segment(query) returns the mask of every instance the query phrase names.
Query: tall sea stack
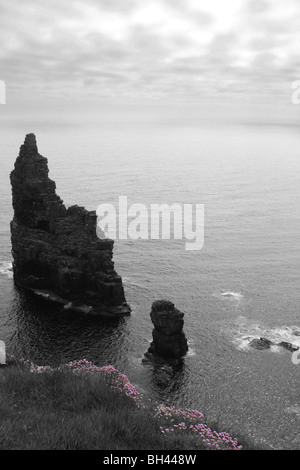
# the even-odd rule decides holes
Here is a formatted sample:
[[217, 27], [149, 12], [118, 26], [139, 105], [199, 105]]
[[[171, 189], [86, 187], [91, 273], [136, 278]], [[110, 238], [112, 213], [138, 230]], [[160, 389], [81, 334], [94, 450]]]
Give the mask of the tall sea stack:
[[188, 349], [187, 341], [183, 331], [184, 319], [183, 321], [184, 314], [176, 308], [172, 302], [165, 300], [157, 300], [152, 305], [150, 316], [154, 325], [153, 336], [153, 340], [147, 353], [146, 356], [155, 355], [168, 359], [179, 359], [187, 353]]
[[48, 176], [48, 160], [39, 154], [34, 134], [28, 134], [16, 160], [14, 168], [10, 176], [12, 188], [14, 215], [11, 225], [11, 234], [14, 278], [15, 283], [47, 298], [58, 302], [68, 308], [87, 313], [109, 316], [119, 316], [131, 313], [126, 301], [121, 277], [115, 272], [112, 259], [114, 241], [109, 239], [98, 239], [96, 232], [97, 217], [95, 211], [89, 211], [76, 205], [66, 208], [56, 191], [56, 185]]

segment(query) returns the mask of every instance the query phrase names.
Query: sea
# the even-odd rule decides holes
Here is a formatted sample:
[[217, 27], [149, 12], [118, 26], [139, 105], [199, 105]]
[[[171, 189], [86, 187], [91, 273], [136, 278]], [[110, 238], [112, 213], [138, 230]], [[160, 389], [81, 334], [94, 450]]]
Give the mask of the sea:
[[[300, 449], [300, 366], [292, 362], [292, 352], [275, 345], [267, 350], [255, 350], [248, 345], [253, 338], [266, 337], [274, 343], [283, 341], [300, 344], [300, 135], [297, 125], [244, 122], [143, 122], [79, 121], [62, 119], [14, 120], [1, 122], [0, 164], [0, 339], [5, 341], [7, 352], [42, 365], [56, 365], [84, 358], [98, 365], [113, 365], [125, 374], [141, 393], [155, 401], [181, 409], [190, 408], [202, 411], [210, 423], [217, 423], [219, 429], [269, 449]], [[13, 216], [9, 176], [26, 133], [36, 133], [39, 152], [48, 158], [50, 177], [56, 182], [57, 192], [67, 206], [77, 204], [92, 210], [105, 203], [118, 205], [119, 196], [127, 196], [129, 204], [204, 204], [204, 245], [199, 251], [186, 251], [184, 240], [116, 240], [114, 247], [115, 270], [123, 277], [126, 298], [132, 309], [130, 316], [117, 320], [110, 320], [80, 315], [28, 294], [14, 285], [11, 268], [10, 222]], [[143, 358], [151, 342], [153, 326], [150, 317], [152, 302], [159, 299], [171, 300], [184, 314], [184, 330], [190, 350], [179, 365], [144, 363]]]

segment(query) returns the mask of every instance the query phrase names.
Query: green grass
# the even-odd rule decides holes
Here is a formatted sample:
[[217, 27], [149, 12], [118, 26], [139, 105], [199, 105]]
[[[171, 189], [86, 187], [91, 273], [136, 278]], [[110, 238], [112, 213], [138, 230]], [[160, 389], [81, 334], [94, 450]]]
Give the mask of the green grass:
[[102, 374], [84, 373], [74, 373], [70, 370], [57, 370], [51, 373], [33, 373], [20, 362], [0, 370], [0, 450], [195, 450], [208, 448], [196, 434], [182, 431], [162, 434], [162, 422], [149, 406], [145, 408], [119, 390], [113, 389]]
[[178, 449], [199, 448], [199, 442], [192, 442], [189, 436], [171, 436], [167, 439], [161, 434], [158, 421], [154, 418], [148, 410], [138, 408], [133, 400], [116, 390], [111, 390], [101, 377], [90, 377], [86, 374], [75, 375], [70, 371], [57, 371], [52, 374], [33, 374], [24, 369], [13, 367], [1, 371], [0, 386], [0, 450], [51, 450], [55, 449], [70, 450], [99, 450]]

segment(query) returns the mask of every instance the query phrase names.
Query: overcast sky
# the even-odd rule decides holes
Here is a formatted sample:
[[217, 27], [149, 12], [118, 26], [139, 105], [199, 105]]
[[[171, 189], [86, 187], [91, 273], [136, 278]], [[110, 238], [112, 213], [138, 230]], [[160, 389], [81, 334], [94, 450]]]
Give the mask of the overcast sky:
[[0, 79], [5, 80], [8, 91], [7, 101], [10, 106], [44, 107], [57, 105], [69, 107], [86, 104], [94, 105], [104, 103], [107, 107], [122, 106], [158, 106], [163, 103], [194, 107], [226, 105], [249, 107], [280, 107], [291, 108], [292, 81], [300, 79], [300, 0], [57, 0], [0, 0]]

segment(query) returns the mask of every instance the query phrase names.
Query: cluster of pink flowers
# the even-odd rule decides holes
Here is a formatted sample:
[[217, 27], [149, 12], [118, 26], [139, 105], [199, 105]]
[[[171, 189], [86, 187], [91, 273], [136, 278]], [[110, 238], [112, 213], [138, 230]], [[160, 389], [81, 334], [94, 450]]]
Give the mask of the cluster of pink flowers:
[[[182, 431], [188, 431], [197, 434], [208, 448], [219, 450], [241, 450], [242, 446], [238, 444], [237, 439], [231, 437], [228, 433], [213, 431], [204, 423], [204, 416], [200, 411], [191, 409], [179, 410], [172, 406], [168, 406], [156, 403], [154, 414], [158, 419], [169, 420], [170, 424], [168, 427], [160, 426], [161, 434], [166, 435], [171, 432]], [[29, 361], [22, 361], [29, 367], [31, 372], [38, 373], [52, 373], [56, 370], [62, 371], [68, 369], [75, 373], [81, 373], [85, 372], [92, 373], [104, 373], [109, 380], [109, 385], [114, 389], [118, 390], [135, 401], [138, 407], [147, 408], [142, 402], [143, 397], [130, 382], [126, 375], [122, 374], [112, 365], [100, 367], [85, 359], [70, 362], [55, 369], [48, 366], [38, 366]]]
[[28, 365], [30, 368], [30, 372], [37, 373], [49, 373], [54, 372], [54, 369], [49, 366], [40, 366], [36, 365], [33, 363], [28, 361], [24, 361], [25, 365]]
[[117, 389], [124, 392], [126, 396], [131, 397], [134, 401], [139, 402], [141, 401], [143, 397], [130, 382], [127, 376], [121, 373], [112, 365], [99, 367], [90, 362], [85, 359], [68, 363], [66, 366], [74, 371], [80, 371], [101, 373], [105, 373], [111, 379], [110, 384], [111, 388]]
[[[243, 446], [239, 445], [237, 439], [231, 437], [228, 433], [213, 431], [204, 423], [204, 415], [197, 410], [185, 409], [187, 410], [177, 410], [174, 406], [170, 407], [163, 404], [157, 405], [156, 415], [157, 417], [166, 419], [170, 421], [171, 425], [168, 427], [159, 426], [162, 434], [167, 435], [167, 433], [183, 430], [185, 431], [189, 430], [190, 432], [197, 433], [205, 445], [210, 448], [220, 450], [242, 450]], [[178, 418], [184, 418], [184, 421], [178, 422]]]
[[184, 410], [178, 410], [173, 406], [169, 407], [163, 404], [160, 404], [157, 408], [157, 416], [181, 417], [187, 419], [191, 421], [196, 420], [202, 420], [204, 419], [204, 415], [200, 412], [197, 410], [188, 409]]
[[77, 373], [87, 372], [90, 373], [103, 373], [110, 378], [110, 385], [113, 389], [117, 389], [125, 393], [125, 395], [133, 399], [134, 401], [139, 402], [141, 401], [143, 397], [130, 382], [126, 375], [122, 374], [112, 365], [100, 367], [85, 359], [73, 361], [63, 365], [55, 369], [48, 366], [38, 366], [28, 361], [24, 363], [30, 366], [30, 371], [36, 373], [52, 373], [56, 370], [62, 371], [68, 369], [72, 370], [72, 372]]

